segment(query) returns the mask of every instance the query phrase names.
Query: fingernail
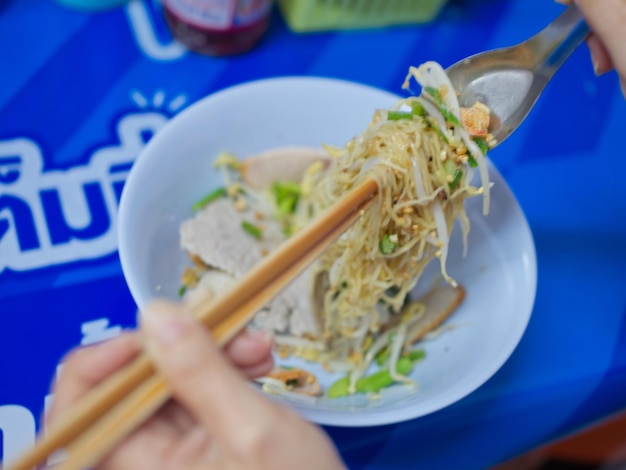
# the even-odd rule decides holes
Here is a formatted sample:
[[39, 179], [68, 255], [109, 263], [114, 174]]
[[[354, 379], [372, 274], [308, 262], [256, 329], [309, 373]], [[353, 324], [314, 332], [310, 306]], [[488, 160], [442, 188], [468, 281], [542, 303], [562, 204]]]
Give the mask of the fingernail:
[[175, 343], [181, 339], [191, 327], [190, 320], [185, 314], [172, 307], [165, 305], [160, 304], [152, 306], [144, 311], [141, 316], [141, 323], [149, 338], [154, 340], [164, 346]]

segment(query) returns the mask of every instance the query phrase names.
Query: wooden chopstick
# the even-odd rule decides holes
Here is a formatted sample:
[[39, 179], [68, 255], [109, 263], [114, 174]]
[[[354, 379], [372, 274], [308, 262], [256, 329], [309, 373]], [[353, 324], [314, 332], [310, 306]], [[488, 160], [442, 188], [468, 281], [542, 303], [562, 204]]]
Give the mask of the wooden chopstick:
[[[143, 353], [129, 365], [119, 371], [89, 393], [55, 426], [51, 426], [46, 435], [38, 441], [32, 449], [6, 469], [9, 470], [28, 470], [45, 460], [52, 452], [67, 446], [69, 453], [68, 458], [59, 468], [65, 470], [78, 470], [95, 464], [121, 439], [153, 414], [169, 397], [169, 387], [156, 373], [148, 357]], [[201, 296], [186, 304], [187, 309], [209, 328], [218, 342], [223, 345], [238, 333], [249, 322], [253, 315], [300, 273], [351, 225], [355, 222], [372, 200], [378, 189], [375, 181], [368, 179], [348, 193], [306, 228], [281, 245], [278, 250], [269, 255], [245, 276], [229, 291], [216, 299]]]
[[170, 387], [163, 377], [156, 373], [138, 387], [119, 403], [76, 438], [67, 449], [67, 458], [55, 467], [55, 470], [82, 470], [93, 467], [99, 462], [126, 436], [157, 412], [169, 399], [171, 395]]
[[[57, 470], [77, 470], [93, 466], [130, 432], [140, 425], [165, 403], [169, 397], [169, 388], [162, 378], [155, 376], [149, 379], [149, 386], [141, 385], [141, 391], [132, 394], [75, 441], [68, 451], [68, 459], [59, 466]], [[358, 210], [337, 225], [335, 229], [322, 239], [302, 258], [294, 263], [263, 291], [251, 298], [235, 312], [210, 330], [221, 346], [227, 342], [248, 323], [252, 316], [270, 300], [299, 273], [318, 256], [342, 233], [358, 218]]]

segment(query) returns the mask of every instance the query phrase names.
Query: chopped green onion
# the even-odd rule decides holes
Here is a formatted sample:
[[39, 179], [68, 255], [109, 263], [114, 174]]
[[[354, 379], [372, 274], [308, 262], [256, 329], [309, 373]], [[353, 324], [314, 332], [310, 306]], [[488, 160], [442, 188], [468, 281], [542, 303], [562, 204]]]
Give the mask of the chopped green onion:
[[210, 203], [222, 197], [226, 196], [227, 192], [224, 187], [220, 187], [213, 191], [196, 202], [192, 207], [193, 210], [196, 211], [200, 210]]
[[457, 188], [460, 182], [463, 175], [463, 171], [461, 169], [457, 169], [454, 175], [453, 180], [449, 183], [449, 187], [452, 191], [453, 190]]
[[184, 285], [180, 287], [178, 291], [178, 297], [181, 298], [184, 296], [188, 288], [188, 287]]
[[478, 167], [478, 163], [477, 162], [471, 153], [469, 151], [467, 152], [468, 158], [468, 163], [470, 167], [474, 168]]
[[349, 382], [350, 384], [349, 376], [346, 376], [339, 379], [334, 382], [329, 388], [327, 392], [328, 398], [336, 398], [350, 395], [349, 394]]
[[431, 121], [427, 119], [426, 121], [429, 127], [438, 133], [439, 136], [447, 143], [449, 143], [447, 136], [441, 130], [436, 123], [432, 123]]
[[424, 87], [424, 91], [433, 97], [437, 103], [437, 104], [441, 105], [443, 103], [438, 90], [437, 89], [433, 87], [427, 86], [428, 87]]
[[474, 137], [473, 139], [474, 141], [478, 146], [484, 155], [486, 155], [489, 150], [489, 147], [485, 139], [478, 137]]
[[446, 120], [456, 126], [461, 126], [460, 120], [446, 107], [440, 95], [438, 90], [432, 87], [424, 87], [424, 91], [433, 97], [439, 106], [441, 112]]
[[277, 181], [272, 184], [271, 189], [273, 194], [280, 214], [283, 215], [293, 214], [294, 212], [301, 193], [301, 188], [297, 183], [286, 181]]
[[242, 229], [252, 236], [257, 239], [261, 239], [262, 237], [262, 232], [260, 228], [246, 221], [242, 221]]
[[460, 120], [446, 107], [442, 105], [441, 104], [440, 109], [445, 119], [449, 122], [458, 127], [462, 126], [461, 125]]
[[412, 114], [424, 117], [426, 113], [424, 108], [422, 104], [418, 101], [413, 101], [411, 105], [412, 107]]
[[413, 350], [409, 352], [407, 356], [410, 361], [414, 363], [419, 360], [424, 359], [426, 355], [424, 349], [416, 349], [418, 350]]
[[278, 197], [289, 195], [300, 195], [301, 191], [301, 188], [299, 184], [291, 181], [276, 181], [272, 183], [271, 188], [273, 193]]
[[400, 374], [404, 375], [408, 375], [412, 370], [413, 366], [412, 362], [410, 359], [406, 360], [408, 358], [402, 358], [402, 357], [397, 361], [396, 366], [396, 371]]
[[[359, 379], [356, 384], [357, 391], [364, 393], [374, 393], [378, 392], [383, 388], [387, 387], [395, 383], [388, 368], [386, 368], [369, 376]], [[407, 375], [412, 371], [413, 364], [409, 358], [400, 358], [395, 366], [398, 373], [402, 375]]]
[[280, 201], [278, 205], [279, 213], [282, 215], [293, 214], [297, 203], [298, 197], [286, 198]]
[[[388, 367], [375, 373], [357, 380], [356, 385], [356, 391], [363, 393], [377, 393], [383, 388], [393, 385], [395, 382], [391, 375]], [[328, 398], [337, 398], [349, 395], [349, 388], [350, 380], [348, 375], [339, 379], [330, 386], [327, 392]], [[395, 366], [398, 373], [406, 376], [412, 371], [413, 365], [413, 361], [408, 357], [401, 357], [397, 362]]]
[[387, 118], [392, 121], [399, 120], [403, 119], [412, 120], [413, 116], [413, 113], [409, 112], [397, 111], [388, 111]]
[[357, 380], [356, 387], [357, 391], [364, 393], [374, 393], [379, 392], [383, 388], [387, 387], [393, 384], [394, 382], [391, 376], [389, 369], [385, 369], [368, 376]]
[[398, 243], [391, 240], [391, 236], [387, 233], [380, 242], [379, 244], [379, 248], [382, 253], [387, 255], [393, 253], [396, 249], [398, 247]]
[[402, 289], [398, 286], [394, 285], [385, 290], [385, 295], [389, 296], [390, 297], [396, 297], [400, 291]]
[[390, 355], [390, 349], [387, 345], [386, 347], [382, 349], [376, 354], [375, 359], [378, 365], [381, 366], [386, 362]]

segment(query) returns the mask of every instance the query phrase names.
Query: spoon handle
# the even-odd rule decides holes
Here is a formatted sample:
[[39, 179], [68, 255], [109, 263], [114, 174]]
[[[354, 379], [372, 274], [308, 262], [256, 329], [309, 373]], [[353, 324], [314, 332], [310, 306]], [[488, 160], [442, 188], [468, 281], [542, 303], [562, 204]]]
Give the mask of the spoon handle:
[[571, 54], [590, 33], [590, 29], [576, 5], [571, 4], [565, 11], [544, 29], [527, 41], [527, 46], [534, 52], [536, 73], [548, 81]]

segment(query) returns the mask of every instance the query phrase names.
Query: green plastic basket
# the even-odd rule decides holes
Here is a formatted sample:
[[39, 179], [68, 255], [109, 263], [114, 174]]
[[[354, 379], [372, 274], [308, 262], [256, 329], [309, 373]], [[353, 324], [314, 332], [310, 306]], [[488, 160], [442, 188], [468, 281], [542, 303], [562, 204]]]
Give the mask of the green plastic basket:
[[296, 32], [308, 32], [330, 30], [365, 29], [406, 24], [426, 23], [434, 19], [448, 0], [278, 0], [279, 7], [289, 27]]

